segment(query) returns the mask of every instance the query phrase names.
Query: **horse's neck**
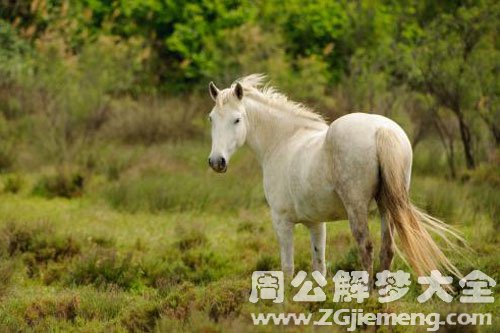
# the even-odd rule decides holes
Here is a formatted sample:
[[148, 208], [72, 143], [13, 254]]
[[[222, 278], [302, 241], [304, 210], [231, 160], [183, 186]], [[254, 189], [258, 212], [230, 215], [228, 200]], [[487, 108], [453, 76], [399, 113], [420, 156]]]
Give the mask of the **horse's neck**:
[[286, 144], [291, 140], [287, 140], [295, 134], [298, 128], [303, 127], [297, 119], [293, 119], [293, 115], [286, 115], [283, 110], [274, 110], [272, 106], [257, 100], [247, 99], [245, 106], [248, 122], [247, 139], [247, 143], [256, 155], [258, 160], [262, 163], [268, 154], [272, 153], [280, 145]]

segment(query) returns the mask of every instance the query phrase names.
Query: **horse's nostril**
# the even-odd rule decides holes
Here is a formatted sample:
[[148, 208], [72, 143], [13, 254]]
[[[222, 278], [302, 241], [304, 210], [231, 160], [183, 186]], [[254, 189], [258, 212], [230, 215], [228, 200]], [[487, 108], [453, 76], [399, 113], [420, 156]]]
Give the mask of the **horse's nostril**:
[[211, 158], [208, 158], [208, 162], [209, 166], [212, 166], [212, 163]]
[[221, 158], [220, 163], [221, 167], [224, 168], [226, 167], [226, 162], [225, 158]]

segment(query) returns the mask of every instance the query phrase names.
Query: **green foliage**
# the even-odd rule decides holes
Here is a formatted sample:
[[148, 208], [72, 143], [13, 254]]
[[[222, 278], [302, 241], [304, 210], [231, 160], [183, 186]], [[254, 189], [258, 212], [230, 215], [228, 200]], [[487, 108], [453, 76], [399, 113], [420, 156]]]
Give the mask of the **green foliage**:
[[278, 269], [279, 265], [278, 260], [277, 262], [276, 257], [267, 255], [262, 255], [264, 256], [259, 257], [256, 264], [254, 271], [270, 271]]
[[52, 234], [50, 226], [44, 223], [21, 224], [13, 223], [8, 223], [1, 231], [2, 245], [0, 253], [6, 256], [23, 255], [28, 254], [34, 258], [37, 262], [58, 261], [75, 256], [80, 250], [80, 246], [72, 237], [55, 237], [50, 234]]
[[2, 284], [0, 284], [0, 299], [2, 299], [8, 292], [11, 285], [12, 279], [14, 272], [15, 266], [12, 261], [4, 260], [0, 260], [0, 278], [2, 282]]
[[[215, 182], [210, 174], [191, 168], [185, 170], [174, 168], [175, 174], [158, 170], [146, 170], [140, 175], [125, 177], [110, 185], [104, 191], [104, 196], [111, 206], [118, 209], [134, 212], [142, 211], [157, 212], [165, 211], [214, 210], [220, 211], [256, 207], [261, 206], [264, 200], [260, 191], [260, 183], [257, 177], [253, 177], [243, 180], [236, 174], [240, 168], [236, 162], [234, 166], [234, 175], [230, 174], [226, 177]], [[176, 161], [171, 161], [172, 167]], [[194, 173], [199, 176], [193, 177]]]
[[26, 323], [30, 326], [36, 326], [43, 319], [47, 317], [54, 317], [66, 321], [75, 322], [77, 316], [79, 305], [79, 297], [69, 295], [68, 296], [62, 297], [56, 301], [49, 299], [35, 301], [26, 308], [24, 316]]
[[106, 249], [96, 248], [87, 253], [83, 254], [75, 263], [68, 276], [67, 283], [70, 285], [93, 285], [99, 288], [118, 287], [127, 290], [141, 288], [141, 271], [140, 266], [135, 263], [132, 254], [127, 254], [123, 255], [117, 252], [113, 249]]
[[[0, 168], [6, 170], [16, 165], [18, 142], [27, 142], [35, 148], [33, 164], [48, 163], [71, 164], [82, 155], [94, 149], [103, 136], [127, 143], [149, 144], [203, 137], [201, 120], [206, 101], [196, 95], [182, 104], [187, 92], [205, 90], [210, 79], [224, 86], [243, 74], [266, 71], [277, 85], [296, 99], [312, 105], [333, 119], [342, 114], [353, 111], [374, 112], [398, 117], [406, 111], [402, 106], [416, 90], [432, 100], [429, 108], [420, 111], [420, 118], [440, 118], [448, 124], [451, 119], [436, 114], [435, 107], [454, 112], [460, 125], [447, 139], [447, 152], [451, 150], [453, 134], [460, 133], [468, 169], [488, 158], [491, 140], [496, 146], [500, 141], [500, 129], [498, 125], [498, 47], [494, 41], [500, 7], [492, 0], [459, 3], [453, 2], [411, 1], [404, 3], [385, 1], [340, 2], [322, 1], [307, 2], [294, 0], [284, 2], [216, 1], [92, 1], [76, 2], [39, 0], [17, 6], [1, 3], [0, 58], [3, 83], [0, 87], [0, 109], [7, 120], [16, 119], [8, 133], [9, 139], [0, 143]], [[180, 95], [179, 100], [160, 96], [166, 93]], [[452, 168], [455, 157], [448, 156], [448, 165]]]
[[248, 293], [247, 284], [237, 280], [235, 281], [228, 280], [213, 283], [207, 291], [207, 294], [201, 302], [200, 308], [206, 311], [211, 319], [216, 322], [230, 316], [237, 316], [239, 313], [243, 303], [248, 298]]
[[43, 176], [38, 180], [33, 189], [33, 194], [36, 195], [48, 198], [59, 197], [71, 198], [83, 195], [85, 179], [81, 173], [77, 172], [60, 171], [54, 174], [46, 175]]
[[130, 311], [122, 320], [123, 325], [125, 326], [128, 332], [153, 332], [157, 320], [160, 316], [160, 312], [158, 306], [154, 304], [146, 303], [145, 305], [141, 304]]
[[145, 275], [147, 279], [147, 284], [159, 289], [163, 293], [168, 292], [177, 285], [183, 282], [191, 282], [197, 285], [205, 285], [222, 277], [228, 264], [219, 255], [210, 249], [210, 246], [204, 246], [180, 251], [176, 249], [170, 249], [168, 253], [164, 253], [164, 258], [152, 260], [145, 263], [144, 268]]
[[32, 49], [27, 41], [21, 38], [14, 27], [5, 20], [0, 18], [0, 73], [2, 74], [0, 77], [0, 84], [4, 84], [10, 80], [15, 79], [18, 74], [23, 71], [26, 66], [29, 66], [29, 62], [27, 62], [27, 57], [32, 53]]
[[172, 98], [168, 99], [156, 97], [147, 98], [136, 101], [129, 99], [115, 103], [109, 113], [109, 118], [104, 126], [103, 131], [106, 137], [113, 140], [127, 144], [141, 144], [148, 145], [162, 143], [167, 141], [176, 142], [188, 139], [199, 139], [204, 137], [203, 129], [194, 121], [199, 120], [200, 112], [204, 110], [203, 101], [198, 95], [194, 95], [187, 98], [187, 102], [180, 98]]
[[22, 176], [18, 174], [12, 174], [14, 175], [10, 175], [5, 179], [4, 184], [3, 191], [7, 193], [11, 193], [15, 194], [19, 192], [23, 186], [24, 181], [23, 180]]
[[3, 115], [0, 110], [0, 172], [8, 171], [14, 167], [16, 162], [15, 145], [13, 138], [13, 132], [7, 119]]

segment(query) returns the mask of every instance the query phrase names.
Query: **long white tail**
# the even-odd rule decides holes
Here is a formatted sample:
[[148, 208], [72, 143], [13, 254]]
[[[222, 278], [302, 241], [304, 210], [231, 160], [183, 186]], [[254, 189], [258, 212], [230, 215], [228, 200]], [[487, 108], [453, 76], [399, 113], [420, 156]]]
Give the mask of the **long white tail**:
[[428, 275], [433, 269], [449, 271], [457, 276], [462, 277], [457, 268], [451, 263], [431, 237], [429, 231], [436, 233], [456, 250], [456, 246], [446, 237], [450, 235], [464, 243], [463, 239], [450, 227], [441, 221], [421, 211], [410, 202], [408, 190], [405, 181], [404, 157], [402, 149], [402, 144], [394, 132], [385, 128], [379, 128], [376, 134], [377, 153], [381, 170], [381, 185], [378, 199], [386, 211], [388, 223], [394, 226], [400, 239], [400, 248], [403, 252], [403, 256], [418, 276]]

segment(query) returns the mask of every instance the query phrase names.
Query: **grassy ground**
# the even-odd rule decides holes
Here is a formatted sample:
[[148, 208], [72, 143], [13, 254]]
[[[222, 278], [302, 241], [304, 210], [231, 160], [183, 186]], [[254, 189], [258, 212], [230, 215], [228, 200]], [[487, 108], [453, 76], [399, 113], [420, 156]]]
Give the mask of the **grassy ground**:
[[[322, 308], [350, 308], [358, 305], [332, 303], [332, 272], [359, 268], [355, 246], [346, 221], [328, 224], [327, 259], [329, 272], [326, 303], [300, 304], [291, 301], [292, 289], [287, 290], [287, 303], [279, 306], [263, 302], [253, 305], [248, 301], [252, 271], [279, 269], [278, 245], [271, 227], [270, 216], [262, 195], [260, 172], [248, 151], [238, 153], [227, 175], [214, 175], [206, 166], [207, 144], [192, 143], [183, 145], [169, 144], [148, 148], [112, 147], [94, 163], [92, 176], [83, 173], [85, 187], [64, 188], [75, 195], [70, 199], [51, 196], [57, 186], [52, 170], [1, 175], [3, 190], [0, 199], [0, 331], [71, 331], [94, 332], [148, 331], [175, 332], [182, 330], [212, 332], [261, 330], [272, 331], [277, 327], [253, 327], [250, 312], [308, 312]], [[499, 188], [492, 183], [454, 182], [422, 174], [414, 177], [412, 196], [420, 206], [451, 223], [462, 232], [475, 252], [466, 254], [466, 258], [450, 253], [452, 260], [465, 274], [478, 268], [499, 282], [498, 262]], [[421, 291], [412, 276], [413, 287], [403, 300], [383, 305], [370, 298], [360, 307], [373, 312], [491, 312], [496, 325], [477, 329], [494, 332], [498, 326], [498, 304], [471, 306], [461, 305], [456, 298], [450, 305], [437, 300], [420, 305], [414, 300]], [[308, 232], [299, 225], [296, 231], [296, 269], [310, 270]], [[378, 217], [373, 213], [369, 224], [378, 245]], [[406, 327], [382, 328], [383, 331], [409, 331]], [[405, 265], [398, 259], [393, 267], [405, 269]], [[324, 331], [345, 330], [334, 326]], [[300, 331], [301, 327], [289, 327], [290, 331]]]

